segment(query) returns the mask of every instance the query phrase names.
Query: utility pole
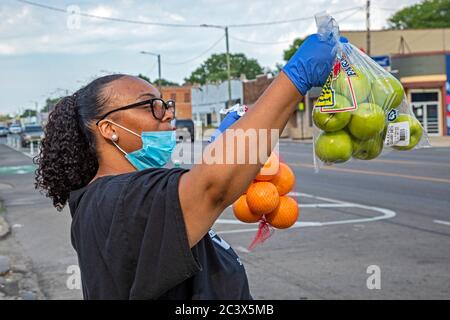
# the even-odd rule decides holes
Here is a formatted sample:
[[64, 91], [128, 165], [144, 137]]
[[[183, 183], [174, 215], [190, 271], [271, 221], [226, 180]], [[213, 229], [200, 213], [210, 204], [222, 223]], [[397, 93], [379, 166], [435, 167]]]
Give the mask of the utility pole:
[[229, 43], [228, 27], [226, 25], [225, 29], [226, 47], [226, 53], [227, 71], [228, 91], [228, 101], [227, 106], [228, 108], [231, 107], [231, 77], [230, 62]]
[[367, 27], [366, 36], [366, 52], [369, 57], [371, 54], [371, 43], [370, 24], [370, 0], [367, 0], [366, 3], [366, 29]]
[[159, 86], [161, 86], [161, 79], [162, 81], [161, 72], [161, 55], [159, 54], [157, 55], [158, 63], [158, 72]]
[[157, 57], [158, 65], [158, 87], [162, 86], [161, 85], [161, 78], [162, 80], [161, 73], [161, 55], [159, 54], [154, 53], [146, 51], [142, 51], [139, 53], [143, 54], [147, 54], [150, 55], [155, 56]]
[[231, 106], [232, 95], [231, 90], [231, 75], [230, 58], [229, 45], [229, 41], [228, 26], [227, 26], [203, 24], [200, 26], [207, 28], [213, 28], [222, 29], [225, 31], [226, 51], [227, 74], [228, 90], [228, 96], [227, 107]]

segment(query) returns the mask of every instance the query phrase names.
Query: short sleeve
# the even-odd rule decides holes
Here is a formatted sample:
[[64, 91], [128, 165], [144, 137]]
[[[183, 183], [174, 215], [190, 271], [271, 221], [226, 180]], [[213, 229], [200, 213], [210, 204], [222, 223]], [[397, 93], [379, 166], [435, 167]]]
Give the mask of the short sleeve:
[[192, 276], [202, 268], [193, 255], [189, 245], [185, 224], [181, 208], [178, 191], [179, 179], [187, 170], [176, 168], [174, 169], [148, 169], [140, 172], [129, 181], [123, 200], [123, 208], [125, 213], [126, 229], [130, 252], [130, 258], [135, 267], [134, 278], [130, 292], [130, 299], [156, 299], [166, 292]]

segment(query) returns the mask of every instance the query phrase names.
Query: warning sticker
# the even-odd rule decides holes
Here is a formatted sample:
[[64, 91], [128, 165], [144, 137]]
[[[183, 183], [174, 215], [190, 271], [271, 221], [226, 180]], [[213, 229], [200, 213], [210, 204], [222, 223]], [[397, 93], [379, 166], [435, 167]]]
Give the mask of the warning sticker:
[[410, 142], [410, 132], [409, 123], [407, 122], [399, 122], [395, 123], [389, 123], [388, 126], [386, 135], [385, 142], [384, 142], [386, 146], [408, 146]]
[[331, 72], [326, 81], [326, 82], [322, 88], [322, 90], [321, 94], [318, 99], [316, 105], [316, 107], [333, 107], [335, 103], [335, 93], [333, 87], [332, 89], [332, 85], [333, 77]]
[[[322, 89], [321, 94], [316, 102], [315, 107], [320, 108], [320, 113], [333, 113], [349, 111], [357, 109], [357, 100], [356, 102], [353, 86], [351, 81], [351, 77], [357, 76], [353, 68], [344, 55], [338, 60], [337, 60]], [[333, 85], [337, 81], [339, 77], [344, 77], [345, 85], [341, 81], [341, 86], [344, 85], [348, 90], [350, 96], [349, 99], [351, 101], [351, 105], [339, 105], [339, 102], [336, 101], [336, 93]], [[343, 75], [339, 76], [342, 71]], [[343, 89], [341, 87], [338, 91]]]

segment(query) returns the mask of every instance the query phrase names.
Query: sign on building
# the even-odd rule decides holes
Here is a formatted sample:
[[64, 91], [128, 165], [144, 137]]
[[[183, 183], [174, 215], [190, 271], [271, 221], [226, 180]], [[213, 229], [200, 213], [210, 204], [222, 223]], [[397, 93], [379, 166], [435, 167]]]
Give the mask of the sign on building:
[[389, 71], [390, 71], [391, 65], [391, 61], [390, 56], [386, 55], [381, 55], [383, 56], [372, 56], [371, 58], [376, 62], [382, 67]]

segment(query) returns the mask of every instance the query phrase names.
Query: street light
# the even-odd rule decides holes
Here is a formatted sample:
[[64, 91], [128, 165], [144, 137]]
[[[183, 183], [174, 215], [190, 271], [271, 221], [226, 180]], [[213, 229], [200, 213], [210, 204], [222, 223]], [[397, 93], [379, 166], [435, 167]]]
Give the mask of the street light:
[[154, 56], [156, 56], [158, 61], [158, 77], [159, 81], [158, 86], [161, 86], [161, 55], [159, 54], [154, 53], [146, 51], [142, 51], [139, 53], [144, 54], [146, 54]]

